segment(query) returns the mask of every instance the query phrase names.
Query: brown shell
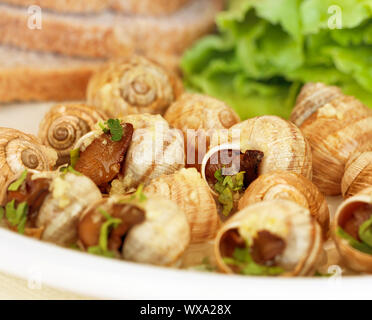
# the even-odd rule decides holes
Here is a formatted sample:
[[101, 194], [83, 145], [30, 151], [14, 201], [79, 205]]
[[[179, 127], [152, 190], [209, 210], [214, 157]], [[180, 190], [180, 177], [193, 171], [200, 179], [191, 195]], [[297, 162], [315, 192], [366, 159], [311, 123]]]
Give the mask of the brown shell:
[[220, 225], [220, 221], [215, 202], [207, 184], [201, 177], [194, 167], [189, 169], [183, 169], [171, 175], [163, 176], [152, 181], [144, 190], [145, 193], [151, 195], [158, 195], [164, 198], [172, 200], [177, 203], [180, 208], [185, 212], [191, 228], [191, 244], [200, 243], [210, 240], [214, 238]]
[[53, 149], [43, 145], [40, 142], [36, 137], [14, 129], [0, 127], [0, 166], [1, 170], [0, 179], [0, 190], [6, 191], [4, 189], [8, 182], [15, 177], [15, 175], [26, 169], [33, 169], [39, 171], [44, 171], [51, 170], [55, 165], [57, 158], [57, 154]]
[[166, 110], [180, 95], [183, 91], [182, 82], [176, 75], [157, 64], [143, 57], [137, 56], [110, 62], [103, 67], [90, 80], [87, 91], [87, 95], [88, 103], [101, 108], [116, 117], [121, 117], [130, 114], [142, 113], [163, 114]]
[[66, 105], [57, 105], [53, 107], [46, 113], [39, 126], [39, 131], [38, 136], [43, 144], [51, 147], [57, 151], [58, 155], [57, 166], [68, 162], [70, 154], [69, 153], [73, 148], [76, 142], [87, 133], [93, 130], [99, 121], [107, 120], [108, 115], [102, 110], [82, 104], [68, 104]]
[[311, 146], [313, 155], [313, 181], [324, 194], [329, 195], [337, 195], [341, 193], [341, 180], [343, 175], [346, 162], [355, 152], [368, 150], [372, 148], [372, 111], [355, 98], [341, 94], [339, 89], [335, 87], [329, 87], [319, 83], [305, 85], [297, 100], [297, 102], [291, 116], [291, 121], [298, 125], [309, 142]]
[[335, 215], [332, 226], [332, 235], [335, 242], [338, 250], [342, 258], [344, 263], [351, 269], [355, 271], [360, 272], [372, 273], [372, 255], [367, 254], [355, 249], [349, 245], [348, 241], [342, 238], [337, 235], [337, 229], [348, 216], [352, 211], [358, 204], [372, 204], [372, 187], [368, 187], [370, 188], [365, 189], [353, 196], [344, 201], [338, 208]]
[[361, 153], [357, 153], [349, 159], [345, 167], [345, 172], [341, 184], [342, 194], [345, 199], [352, 196], [366, 188], [372, 186], [372, 152], [363, 152]]
[[[257, 203], [247, 207], [237, 213], [222, 226], [217, 235], [215, 242], [215, 252], [217, 264], [220, 271], [231, 274], [235, 272], [224, 262], [221, 244], [224, 238], [225, 233], [230, 230], [235, 230], [244, 224], [251, 215], [264, 216], [268, 217], [271, 221], [277, 217], [285, 223], [290, 231], [290, 234], [287, 239], [287, 247], [283, 255], [291, 255], [298, 254], [293, 252], [288, 248], [296, 248], [297, 253], [301, 249], [301, 257], [297, 257], [296, 263], [291, 269], [286, 271], [282, 276], [306, 276], [313, 275], [319, 262], [323, 256], [323, 247], [322, 232], [320, 227], [316, 221], [311, 217], [308, 210], [291, 201], [283, 200], [270, 200]], [[294, 243], [290, 243], [294, 239], [298, 240]]]
[[[186, 165], [190, 167], [199, 167], [202, 159], [209, 146], [209, 140], [215, 130], [228, 129], [232, 126], [240, 122], [240, 118], [235, 111], [223, 102], [214, 98], [205, 95], [193, 93], [184, 93], [178, 100], [169, 107], [164, 117], [172, 127], [182, 130], [186, 143], [185, 147], [187, 155]], [[202, 143], [204, 146], [198, 146]]]
[[329, 228], [330, 216], [328, 206], [325, 197], [321, 194], [316, 186], [309, 180], [301, 175], [291, 172], [278, 171], [273, 173], [266, 174], [261, 176], [250, 185], [239, 202], [239, 210], [258, 202], [277, 199], [290, 200], [310, 210], [311, 215], [316, 219], [322, 228], [324, 237], [325, 239], [327, 237]]
[[[311, 179], [312, 175], [312, 158], [310, 146], [299, 129], [292, 123], [276, 116], [262, 116], [246, 120], [230, 128], [230, 134], [233, 144], [240, 143], [240, 148], [243, 153], [247, 150], [257, 150], [264, 153], [264, 157], [260, 166], [259, 174], [263, 174], [279, 170], [294, 172]], [[217, 140], [214, 138], [211, 143]]]

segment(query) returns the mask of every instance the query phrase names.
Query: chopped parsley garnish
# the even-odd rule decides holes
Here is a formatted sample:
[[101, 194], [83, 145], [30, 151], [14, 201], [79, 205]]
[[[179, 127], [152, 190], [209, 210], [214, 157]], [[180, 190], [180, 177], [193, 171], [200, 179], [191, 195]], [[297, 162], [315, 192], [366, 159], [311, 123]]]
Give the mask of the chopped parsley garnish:
[[330, 277], [333, 275], [328, 273], [326, 274], [324, 274], [318, 271], [316, 271], [314, 275], [316, 277]]
[[18, 179], [14, 182], [8, 187], [8, 191], [17, 191], [23, 183], [26, 180], [28, 171], [26, 170], [25, 170]]
[[110, 132], [111, 136], [111, 140], [115, 142], [119, 141], [122, 139], [124, 132], [123, 127], [122, 127], [119, 119], [110, 119], [103, 123], [101, 122], [100, 121], [99, 125], [103, 132], [106, 133]]
[[[340, 227], [338, 227], [337, 230], [337, 235], [342, 238], [348, 241], [349, 245], [355, 249], [367, 254], [372, 254], [372, 247], [367, 243], [358, 241], [358, 240], [353, 237]], [[365, 223], [363, 223], [359, 230], [359, 234], [361, 231], [361, 229], [363, 225], [369, 221], [368, 219]], [[367, 231], [362, 231], [365, 232]]]
[[122, 223], [121, 219], [111, 217], [105, 210], [101, 209], [97, 210], [106, 218], [106, 220], [102, 225], [100, 230], [99, 241], [98, 245], [96, 246], [92, 246], [87, 249], [88, 253], [99, 255], [112, 258], [115, 257], [115, 252], [109, 250], [108, 247], [108, 240], [111, 230], [116, 228]]
[[0, 207], [0, 220], [2, 220], [4, 216], [5, 210], [3, 207]]
[[9, 222], [13, 227], [17, 227], [17, 231], [22, 234], [24, 233], [25, 225], [27, 221], [28, 206], [29, 205], [25, 202], [20, 203], [15, 209], [15, 200], [11, 200], [13, 201], [7, 203], [5, 208], [6, 216], [6, 217]]
[[234, 194], [242, 190], [244, 186], [244, 177], [245, 171], [240, 172], [235, 175], [231, 176], [222, 176], [222, 169], [218, 169], [214, 175], [218, 182], [214, 186], [214, 188], [219, 195], [218, 200], [223, 206], [223, 211], [222, 213], [226, 216], [228, 216], [233, 208], [234, 204]]
[[79, 159], [80, 155], [80, 150], [78, 147], [77, 149], [71, 150], [70, 153], [70, 162], [72, 167], [74, 168], [76, 164]]
[[205, 257], [201, 262], [201, 264], [199, 265], [194, 266], [190, 268], [192, 270], [204, 272], [212, 272], [216, 271], [216, 268], [212, 266], [210, 262], [208, 257]]
[[146, 201], [147, 199], [146, 195], [143, 192], [144, 185], [142, 184], [140, 184], [135, 193], [131, 196], [130, 200], [132, 201], [136, 200], [140, 202], [141, 203]]
[[362, 241], [364, 243], [370, 247], [372, 248], [372, 216], [367, 220], [360, 226], [358, 234], [359, 234], [359, 237]]
[[255, 263], [250, 253], [250, 249], [246, 249], [236, 248], [234, 251], [232, 258], [227, 257], [223, 258], [224, 262], [229, 265], [238, 267], [241, 274], [245, 275], [266, 276], [274, 276], [279, 275], [285, 272], [283, 268], [275, 266], [265, 266]]
[[64, 174], [69, 173], [70, 173], [80, 176], [83, 174], [77, 171], [71, 166], [64, 166], [59, 169], [60, 172]]

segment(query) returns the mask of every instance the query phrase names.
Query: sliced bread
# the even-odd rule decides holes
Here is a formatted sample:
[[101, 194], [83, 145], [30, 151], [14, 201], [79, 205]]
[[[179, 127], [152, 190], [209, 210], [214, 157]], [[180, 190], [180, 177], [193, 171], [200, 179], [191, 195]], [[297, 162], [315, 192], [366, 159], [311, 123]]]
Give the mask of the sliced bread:
[[44, 9], [68, 13], [84, 13], [99, 12], [108, 9], [114, 9], [125, 13], [147, 15], [168, 15], [178, 10], [192, 0], [3, 0], [0, 2], [11, 4], [11, 5], [26, 6], [37, 5]]
[[[87, 84], [92, 74], [100, 68], [105, 61], [104, 59], [87, 59], [66, 57], [58, 54], [42, 53], [21, 50], [4, 46], [0, 46], [0, 103], [18, 101], [61, 101], [85, 99]], [[151, 56], [151, 58], [168, 67], [177, 70], [179, 57], [175, 56], [159, 55]]]
[[214, 28], [214, 21], [216, 13], [222, 9], [224, 0], [193, 0], [189, 4], [170, 16], [162, 17], [149, 17], [118, 14], [107, 12], [86, 15], [74, 14], [59, 14], [47, 11], [42, 12], [42, 29], [28, 29], [28, 21], [30, 17], [26, 9], [0, 4], [0, 11], [2, 15], [0, 22], [0, 43], [15, 46], [22, 48], [47, 52], [54, 52], [74, 56], [99, 58], [117, 56], [131, 53], [148, 54], [154, 52], [160, 52], [166, 54], [180, 54], [197, 39]]

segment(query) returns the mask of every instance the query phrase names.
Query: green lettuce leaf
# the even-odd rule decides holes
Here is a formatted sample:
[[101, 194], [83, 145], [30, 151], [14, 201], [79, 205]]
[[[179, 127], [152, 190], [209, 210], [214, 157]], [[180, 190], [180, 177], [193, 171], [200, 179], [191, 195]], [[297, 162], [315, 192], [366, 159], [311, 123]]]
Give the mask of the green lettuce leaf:
[[[243, 119], [264, 114], [273, 114], [285, 117], [289, 116], [297, 94], [302, 84], [312, 81], [317, 81], [340, 86], [346, 94], [354, 95], [372, 108], [372, 0], [230, 0], [229, 8], [217, 16], [219, 34], [207, 37], [198, 42], [194, 47], [185, 53], [181, 65], [184, 75], [185, 83], [189, 90], [203, 92], [225, 101], [233, 107]], [[329, 9], [336, 4], [341, 11], [343, 29], [329, 29], [328, 22], [335, 12]]]

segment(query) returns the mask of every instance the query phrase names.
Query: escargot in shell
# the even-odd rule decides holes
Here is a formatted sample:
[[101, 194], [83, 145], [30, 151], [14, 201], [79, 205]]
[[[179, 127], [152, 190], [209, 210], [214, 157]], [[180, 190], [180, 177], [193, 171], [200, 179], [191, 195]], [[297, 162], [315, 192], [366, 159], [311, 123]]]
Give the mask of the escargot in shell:
[[58, 154], [58, 158], [57, 165], [61, 165], [68, 162], [70, 159], [70, 152], [78, 140], [83, 136], [94, 129], [98, 122], [107, 120], [109, 118], [104, 111], [94, 107], [90, 107], [82, 104], [69, 104], [65, 105], [57, 105], [51, 108], [44, 116], [39, 126], [39, 131], [38, 135], [42, 143], [56, 150]]
[[221, 272], [247, 275], [262, 276], [302, 276], [313, 275], [323, 254], [322, 245], [323, 245], [321, 228], [311, 216], [308, 210], [291, 201], [283, 200], [271, 200], [254, 204], [243, 209], [226, 222], [218, 232], [215, 242], [215, 253], [218, 266]]
[[163, 114], [172, 102], [176, 100], [183, 90], [181, 81], [176, 75], [157, 64], [143, 57], [135, 56], [130, 58], [108, 63], [92, 77], [89, 83], [87, 93], [88, 103], [99, 107], [108, 112], [114, 117], [119, 117], [135, 113], [142, 113]]
[[51, 170], [54, 166], [57, 160], [57, 153], [52, 148], [42, 145], [38, 139], [32, 135], [27, 134], [17, 130], [8, 128], [0, 128], [0, 166], [1, 170], [0, 179], [0, 192], [3, 192], [8, 182], [16, 175], [26, 169], [32, 169], [40, 171], [44, 171]]
[[343, 176], [346, 163], [353, 153], [367, 151], [372, 148], [372, 110], [368, 108], [359, 101], [353, 97], [344, 95], [339, 88], [325, 85], [321, 83], [309, 83], [304, 86], [297, 100], [290, 119], [299, 127], [310, 144], [312, 149], [313, 159], [313, 181], [324, 194], [329, 195], [337, 195], [341, 193], [341, 181]]

